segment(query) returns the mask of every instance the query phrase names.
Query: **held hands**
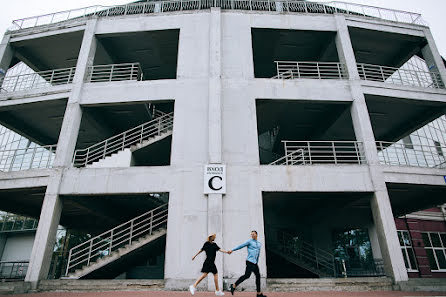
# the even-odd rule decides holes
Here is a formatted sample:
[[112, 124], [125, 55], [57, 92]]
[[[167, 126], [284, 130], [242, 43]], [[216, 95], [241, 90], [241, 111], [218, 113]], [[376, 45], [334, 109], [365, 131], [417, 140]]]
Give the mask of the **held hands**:
[[226, 253], [230, 255], [231, 253], [232, 255], [232, 252], [234, 251], [230, 250]]

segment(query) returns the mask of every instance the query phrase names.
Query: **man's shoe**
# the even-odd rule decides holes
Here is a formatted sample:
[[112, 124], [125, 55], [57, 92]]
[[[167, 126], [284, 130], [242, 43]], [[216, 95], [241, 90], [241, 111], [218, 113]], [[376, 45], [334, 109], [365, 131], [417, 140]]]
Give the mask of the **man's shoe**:
[[220, 296], [226, 295], [221, 291], [215, 291], [215, 295]]
[[265, 295], [263, 295], [263, 293], [259, 295], [256, 296], [259, 297], [268, 297]]
[[230, 288], [231, 294], [234, 295], [235, 288], [234, 287], [232, 283], [230, 286]]
[[193, 295], [194, 295], [196, 289], [195, 288], [192, 284], [190, 287], [189, 285], [189, 290], [192, 296]]

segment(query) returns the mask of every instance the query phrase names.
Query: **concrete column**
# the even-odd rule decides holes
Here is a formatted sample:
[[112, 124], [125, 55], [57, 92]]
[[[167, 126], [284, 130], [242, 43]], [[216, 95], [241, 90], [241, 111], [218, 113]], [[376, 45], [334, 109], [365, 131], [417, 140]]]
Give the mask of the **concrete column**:
[[58, 194], [60, 185], [62, 178], [62, 170], [58, 169], [55, 169], [50, 177], [50, 181], [46, 191], [39, 220], [32, 251], [30, 258], [30, 262], [25, 281], [30, 282], [33, 288], [36, 288], [39, 280], [46, 279], [49, 271], [57, 230], [59, 223], [62, 210], [62, 204]]
[[425, 28], [424, 31], [427, 44], [421, 51], [425, 60], [430, 71], [440, 73], [441, 78], [444, 83], [446, 83], [446, 69], [433, 37], [431, 32], [429, 28]]
[[337, 50], [340, 62], [345, 64], [347, 68], [348, 75], [350, 80], [360, 80], [359, 73], [358, 73], [356, 60], [352, 45], [348, 28], [344, 15], [335, 15], [335, 20], [337, 28], [336, 43]]
[[[14, 52], [9, 42], [10, 40], [10, 35], [5, 35], [2, 40], [0, 44], [0, 78], [1, 80], [6, 73], [10, 66], [12, 59], [14, 55]], [[2, 81], [0, 81], [0, 86], [1, 88]]]
[[379, 244], [378, 236], [376, 228], [374, 224], [372, 225], [371, 225], [367, 228], [372, 250], [374, 260], [375, 259], [382, 259], [382, 255], [381, 250]]
[[[209, 143], [208, 147], [209, 153], [209, 163], [214, 164], [222, 164], [222, 129], [221, 92], [221, 41], [222, 37], [221, 14], [221, 9], [216, 7], [212, 7], [210, 15], [209, 46], [209, 111], [208, 115], [209, 131]], [[217, 233], [219, 243], [223, 248], [223, 227], [222, 229], [223, 219], [222, 200], [223, 194], [208, 194], [208, 208], [207, 212], [208, 218], [208, 234]], [[216, 259], [216, 265], [219, 272], [219, 283], [222, 290], [223, 284], [223, 258], [219, 255]], [[214, 290], [214, 282], [212, 276], [208, 280], [208, 290]]]
[[349, 75], [350, 84], [353, 100], [351, 108], [351, 113], [353, 125], [357, 141], [362, 142], [365, 155], [369, 167], [371, 178], [375, 188], [374, 194], [371, 200], [371, 207], [375, 225], [387, 275], [392, 277], [395, 282], [403, 281], [407, 281], [408, 277], [403, 258], [401, 253], [391, 206], [390, 201], [382, 171], [380, 165], [376, 143], [364, 94], [362, 90], [360, 78], [357, 69], [357, 64], [344, 15], [336, 15], [335, 17], [338, 31], [336, 40], [340, 61], [346, 64]]
[[53, 167], [65, 167], [70, 166], [73, 156], [77, 140], [82, 117], [82, 112], [80, 104], [79, 104], [81, 91], [83, 86], [85, 77], [89, 66], [93, 65], [96, 48], [95, 28], [96, 28], [97, 19], [93, 19], [88, 22], [85, 30], [81, 47], [77, 62], [75, 75], [73, 81], [72, 90], [67, 105], [60, 133]]

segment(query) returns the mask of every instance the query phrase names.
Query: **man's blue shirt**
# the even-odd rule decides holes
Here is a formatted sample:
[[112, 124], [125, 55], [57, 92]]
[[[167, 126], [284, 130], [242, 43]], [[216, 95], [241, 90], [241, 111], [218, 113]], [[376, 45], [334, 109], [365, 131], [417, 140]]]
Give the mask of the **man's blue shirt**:
[[253, 239], [249, 239], [249, 240], [233, 249], [231, 250], [234, 251], [247, 247], [248, 253], [247, 258], [246, 260], [252, 263], [256, 264], [258, 263], [259, 255], [260, 255], [261, 243], [258, 241]]

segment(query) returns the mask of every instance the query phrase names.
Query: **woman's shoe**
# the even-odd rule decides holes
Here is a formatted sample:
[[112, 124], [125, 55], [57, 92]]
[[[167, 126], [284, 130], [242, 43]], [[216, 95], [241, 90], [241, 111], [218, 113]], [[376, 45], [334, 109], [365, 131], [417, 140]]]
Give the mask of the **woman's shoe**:
[[232, 283], [230, 286], [230, 288], [231, 294], [234, 295], [235, 288], [234, 287]]
[[222, 290], [218, 291], [215, 291], [215, 295], [220, 296], [226, 295], [221, 291]]
[[196, 289], [195, 288], [192, 284], [190, 287], [189, 285], [189, 290], [192, 296], [193, 295], [194, 295]]

